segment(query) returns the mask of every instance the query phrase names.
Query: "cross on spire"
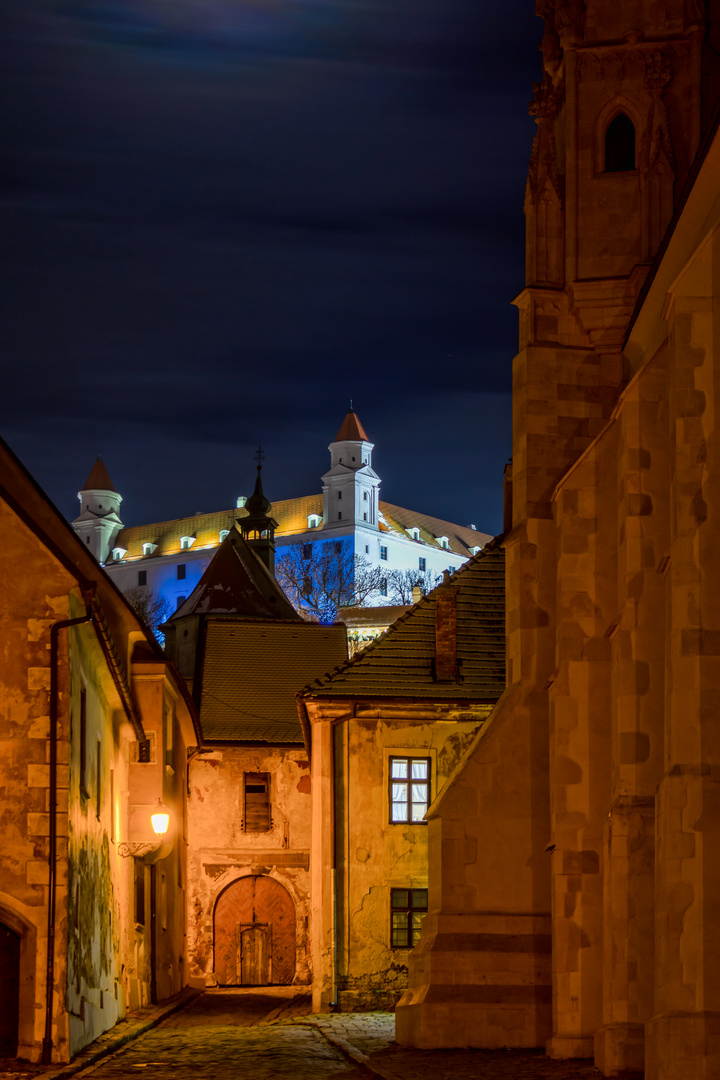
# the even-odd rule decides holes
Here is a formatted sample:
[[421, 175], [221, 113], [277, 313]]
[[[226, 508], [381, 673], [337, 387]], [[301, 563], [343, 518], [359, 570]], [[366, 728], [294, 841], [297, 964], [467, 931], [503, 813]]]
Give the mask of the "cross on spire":
[[265, 456], [263, 452], [260, 443], [254, 455], [254, 457], [257, 463], [257, 468], [260, 469], [262, 468], [262, 459], [263, 461]]

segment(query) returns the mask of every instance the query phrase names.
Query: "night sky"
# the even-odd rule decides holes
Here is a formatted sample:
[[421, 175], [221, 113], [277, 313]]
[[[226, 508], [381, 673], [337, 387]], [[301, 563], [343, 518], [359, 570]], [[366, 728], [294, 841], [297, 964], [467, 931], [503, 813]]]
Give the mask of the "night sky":
[[99, 452], [124, 500], [121, 510], [126, 525], [227, 508], [253, 488], [255, 446], [263, 444], [265, 491], [272, 500], [314, 493], [330, 463], [327, 449], [351, 401], [375, 446], [374, 461], [385, 500], [494, 533], [500, 531], [502, 470], [510, 451], [510, 383], [518, 320], [510, 301], [524, 285], [523, 192], [534, 127], [527, 111], [533, 81], [542, 77], [533, 0], [28, 0], [4, 0], [0, 52], [3, 232], [0, 331], [4, 376], [0, 402], [0, 433], [66, 516], [78, 513], [77, 492]]

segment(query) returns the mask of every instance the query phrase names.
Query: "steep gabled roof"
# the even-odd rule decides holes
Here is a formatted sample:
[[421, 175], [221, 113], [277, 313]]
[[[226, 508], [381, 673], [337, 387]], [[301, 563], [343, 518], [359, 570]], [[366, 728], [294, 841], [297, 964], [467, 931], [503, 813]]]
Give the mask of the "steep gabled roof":
[[350, 409], [346, 415], [340, 428], [335, 438], [334, 442], [352, 441], [370, 441], [354, 410]]
[[[443, 585], [432, 591], [358, 656], [330, 674], [305, 687], [300, 696], [307, 699], [348, 697], [409, 698], [439, 701], [496, 701], [505, 688], [505, 640], [504, 551], [497, 538], [463, 566]], [[436, 604], [441, 591], [454, 588], [456, 599], [456, 645], [459, 677], [457, 682], [436, 681], [434, 675], [436, 644]]]
[[300, 617], [290, 603], [274, 577], [234, 527], [223, 541], [192, 593], [171, 617], [170, 621], [175, 621], [186, 616], [202, 614], [231, 614], [254, 619], [264, 618], [300, 621]]
[[297, 712], [295, 694], [304, 683], [345, 660], [347, 656], [346, 631], [344, 625], [325, 626], [299, 621], [294, 623], [211, 618], [207, 620], [204, 660], [202, 669], [200, 720], [205, 740], [303, 745], [303, 736]]
[[84, 485], [81, 491], [93, 490], [97, 489], [101, 490], [112, 491], [116, 490], [113, 485], [105, 465], [100, 456], [98, 456]]

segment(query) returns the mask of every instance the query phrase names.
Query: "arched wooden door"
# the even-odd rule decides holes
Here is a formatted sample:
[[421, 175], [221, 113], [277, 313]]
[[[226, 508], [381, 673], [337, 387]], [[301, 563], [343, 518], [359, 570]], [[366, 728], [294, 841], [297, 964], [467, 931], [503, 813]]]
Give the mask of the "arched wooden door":
[[0, 924], [0, 1057], [14, 1058], [17, 1052], [18, 1038], [19, 1003], [20, 936], [4, 924]]
[[220, 986], [291, 984], [295, 971], [296, 946], [295, 905], [286, 889], [271, 878], [259, 874], [239, 879], [224, 890], [216, 903], [214, 921], [215, 976]]

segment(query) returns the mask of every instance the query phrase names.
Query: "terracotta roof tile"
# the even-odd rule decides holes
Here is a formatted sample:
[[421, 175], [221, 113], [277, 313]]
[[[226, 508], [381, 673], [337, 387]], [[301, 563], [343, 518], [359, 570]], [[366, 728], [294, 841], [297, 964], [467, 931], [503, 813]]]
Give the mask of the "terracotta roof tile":
[[496, 701], [505, 688], [505, 618], [504, 549], [496, 539], [449, 578], [449, 585], [455, 588], [457, 601], [457, 655], [459, 666], [459, 682], [436, 682], [434, 678], [436, 599], [444, 584], [427, 595], [354, 659], [345, 664], [337, 671], [304, 688], [301, 695], [306, 698], [366, 697], [425, 698], [437, 701], [455, 700]]
[[304, 622], [297, 623], [219, 619], [209, 617], [208, 622], [202, 678], [200, 720], [205, 739], [211, 740], [302, 744], [303, 738], [294, 694], [307, 682], [347, 659], [346, 628], [340, 624], [327, 627]]

